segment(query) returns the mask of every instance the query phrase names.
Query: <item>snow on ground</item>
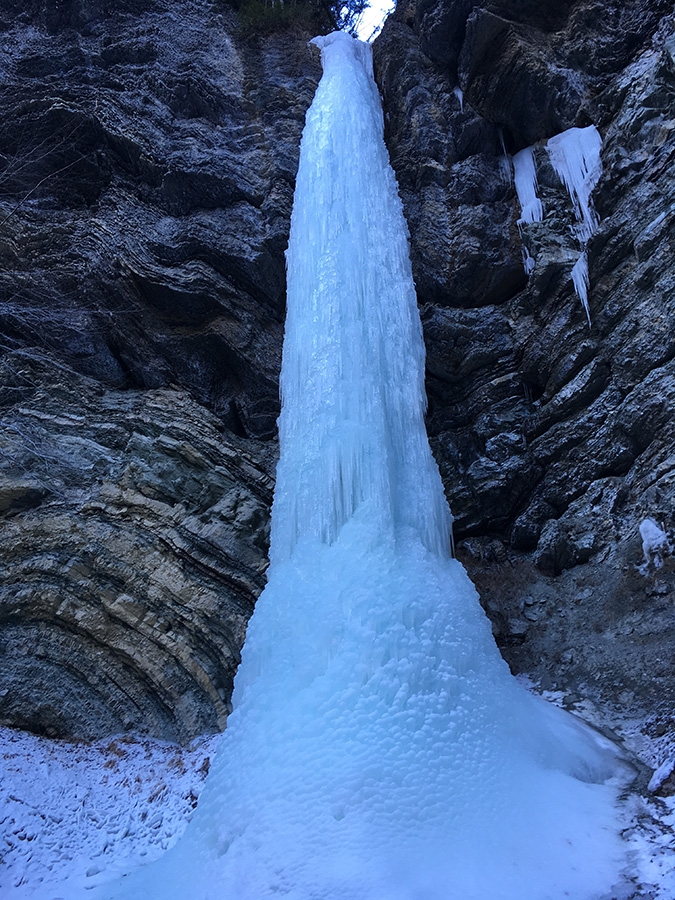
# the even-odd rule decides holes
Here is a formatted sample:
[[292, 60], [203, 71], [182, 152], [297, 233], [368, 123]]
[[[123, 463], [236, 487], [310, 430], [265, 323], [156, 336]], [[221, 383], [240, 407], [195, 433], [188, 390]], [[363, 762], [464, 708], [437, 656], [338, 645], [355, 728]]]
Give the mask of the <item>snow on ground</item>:
[[634, 793], [626, 797], [626, 826], [622, 834], [629, 845], [628, 857], [631, 871], [626, 873], [625, 893], [620, 891], [602, 900], [675, 900], [675, 775], [657, 779], [656, 774], [664, 774], [670, 761], [675, 761], [675, 735], [672, 730], [656, 727], [656, 716], [639, 719], [616, 710], [602, 710], [589, 700], [576, 700], [570, 705], [563, 691], [541, 691], [527, 675], [517, 677], [527, 688], [541, 695], [550, 702], [567, 709], [620, 744], [640, 769], [633, 787]]
[[189, 820], [209, 768], [218, 737], [204, 738], [187, 748], [141, 737], [122, 736], [91, 743], [57, 741], [6, 728], [0, 728], [0, 897], [68, 900], [58, 887], [71, 878], [80, 885], [93, 885], [157, 858], [177, 840]]
[[[25, 900], [68, 900], [64, 883], [93, 886], [156, 859], [178, 839], [191, 817], [218, 742], [218, 736], [200, 739], [187, 748], [146, 738], [121, 736], [88, 744], [53, 740], [6, 728], [0, 728], [0, 896]], [[629, 843], [632, 874], [611, 900], [673, 900], [675, 896], [675, 796], [659, 797], [644, 790], [629, 798], [624, 836]], [[611, 728], [627, 749], [645, 764], [642, 780], [646, 784], [651, 772], [675, 757], [675, 741], [672, 734], [649, 737], [650, 723], [600, 712], [589, 700], [576, 704], [575, 712], [600, 729]], [[564, 706], [564, 694], [544, 694], [551, 701]]]

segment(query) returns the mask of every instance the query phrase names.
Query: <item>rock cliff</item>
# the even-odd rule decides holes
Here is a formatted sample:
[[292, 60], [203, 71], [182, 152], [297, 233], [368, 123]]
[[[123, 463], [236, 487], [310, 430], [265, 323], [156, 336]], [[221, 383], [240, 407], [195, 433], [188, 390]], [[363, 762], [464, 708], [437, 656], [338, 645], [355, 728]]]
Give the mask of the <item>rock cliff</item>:
[[[429, 432], [456, 518], [459, 552], [477, 583], [503, 651], [515, 669], [532, 672], [544, 686], [638, 708], [670, 723], [675, 691], [669, 662], [675, 630], [673, 565], [666, 547], [662, 568], [644, 564], [639, 524], [650, 518], [672, 534], [675, 496], [673, 430], [675, 330], [672, 260], [675, 182], [669, 174], [675, 152], [675, 24], [669, 4], [656, 2], [436, 2], [400, 3], [374, 48], [387, 116], [388, 141], [410, 226], [413, 262], [428, 347]], [[592, 125], [601, 133], [603, 173], [592, 196], [601, 222], [588, 244], [590, 325], [571, 281], [571, 270], [580, 253], [571, 201], [546, 152], [545, 140], [567, 129]], [[529, 145], [533, 148], [544, 214], [542, 222], [522, 223], [509, 156]], [[524, 244], [534, 260], [529, 278], [520, 259]]]
[[[0, 522], [0, 721], [51, 735], [93, 737], [130, 728], [180, 740], [223, 726], [245, 624], [264, 580], [268, 512], [273, 482], [277, 385], [284, 310], [284, 258], [301, 128], [320, 73], [301, 30], [246, 36], [225, 2], [35, 0], [28, 5], [7, 1], [1, 9], [0, 157]], [[675, 567], [665, 546], [662, 568], [644, 564], [639, 524], [649, 517], [668, 532], [675, 525], [673, 240], [675, 216], [675, 21], [664, 0], [402, 1], [375, 44], [376, 72], [385, 104], [386, 135], [411, 231], [412, 258], [428, 349], [429, 432], [456, 519], [458, 553], [475, 579], [507, 660], [549, 687], [650, 713], [655, 730], [671, 727], [675, 682], [669, 664], [675, 630]], [[543, 142], [566, 129], [593, 124], [603, 137], [603, 173], [593, 195], [600, 223], [588, 244], [590, 326], [569, 276], [579, 253], [572, 202], [549, 160]], [[532, 145], [545, 217], [522, 224], [509, 158]], [[535, 264], [528, 277], [523, 267], [523, 243]]]
[[0, 514], [2, 518], [0, 614], [0, 721], [51, 735], [91, 738], [132, 728], [179, 741], [223, 727], [247, 619], [264, 581], [273, 471], [285, 286], [284, 259], [301, 131], [320, 73], [319, 60], [306, 51], [307, 34], [288, 32], [256, 39], [242, 34], [231, 7], [202, 1], [74, 2], [4, 4], [0, 12], [2, 88], [0, 92], [0, 306], [1, 351]]

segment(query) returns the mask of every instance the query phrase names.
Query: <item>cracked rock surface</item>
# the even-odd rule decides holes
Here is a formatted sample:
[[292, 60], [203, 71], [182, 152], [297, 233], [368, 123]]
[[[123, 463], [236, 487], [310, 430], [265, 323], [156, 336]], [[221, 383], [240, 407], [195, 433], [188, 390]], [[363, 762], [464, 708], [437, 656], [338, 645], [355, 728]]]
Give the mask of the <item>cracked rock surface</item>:
[[246, 38], [227, 4], [198, 1], [5, 3], [0, 10], [0, 354], [0, 528], [0, 722], [56, 737], [94, 738], [129, 730], [181, 741], [225, 727], [233, 678], [249, 615], [264, 583], [274, 460], [285, 286], [284, 260], [301, 130], [321, 69], [300, 31]]

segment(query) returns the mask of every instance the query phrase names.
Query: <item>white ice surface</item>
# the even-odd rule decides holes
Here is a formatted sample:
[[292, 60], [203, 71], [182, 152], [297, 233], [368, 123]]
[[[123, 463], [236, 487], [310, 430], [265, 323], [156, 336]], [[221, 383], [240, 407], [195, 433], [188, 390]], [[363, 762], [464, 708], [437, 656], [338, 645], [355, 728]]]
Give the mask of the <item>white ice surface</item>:
[[539, 222], [543, 220], [543, 207], [537, 193], [538, 187], [533, 147], [527, 147], [515, 154], [512, 159], [516, 192], [521, 209], [521, 216], [517, 223], [521, 232], [523, 263], [526, 274], [530, 276], [535, 266], [535, 261], [522, 237], [522, 224], [528, 223]]
[[235, 686], [234, 709], [193, 820], [180, 841], [157, 862], [86, 894], [92, 900], [272, 900], [449, 900], [588, 900], [611, 888], [626, 863], [617, 794], [624, 770], [612, 745], [570, 716], [531, 695], [509, 675], [467, 574], [450, 553], [450, 515], [424, 429], [424, 350], [401, 204], [383, 140], [383, 121], [369, 47], [338, 33], [318, 39], [325, 71], [305, 123], [288, 250], [288, 303], [282, 374], [281, 452], [273, 510], [269, 578], [250, 623]]

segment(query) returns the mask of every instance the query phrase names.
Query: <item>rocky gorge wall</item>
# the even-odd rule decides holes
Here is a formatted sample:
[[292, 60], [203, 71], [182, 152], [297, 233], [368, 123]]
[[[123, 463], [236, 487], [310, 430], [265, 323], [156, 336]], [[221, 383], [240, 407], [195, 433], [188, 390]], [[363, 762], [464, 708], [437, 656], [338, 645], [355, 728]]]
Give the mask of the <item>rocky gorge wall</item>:
[[[206, 0], [123, 3], [35, 0], [31, 7], [2, 3], [0, 155], [0, 522], [0, 721], [55, 736], [91, 737], [132, 729], [180, 740], [223, 727], [246, 622], [264, 580], [267, 529], [276, 451], [277, 384], [284, 311], [284, 259], [300, 133], [320, 72], [301, 30], [254, 36], [243, 34], [231, 7]], [[651, 714], [655, 734], [671, 727], [675, 685], [671, 669], [675, 570], [667, 553], [662, 569], [643, 568], [639, 525], [646, 516], [673, 528], [673, 282], [675, 39], [671, 8], [661, 1], [474, 2], [401, 2], [375, 44], [375, 67], [384, 100], [387, 138], [411, 233], [411, 250], [428, 351], [429, 432], [456, 519], [458, 554], [477, 583], [500, 645], [514, 670], [530, 672], [542, 686]], [[589, 246], [591, 327], [569, 279], [578, 251], [571, 203], [542, 144], [565, 128], [592, 124], [602, 133], [604, 173], [593, 195], [601, 223]], [[518, 228], [520, 210], [504, 156], [534, 144], [545, 219]], [[528, 279], [521, 263], [524, 238], [535, 261]]]
[[130, 729], [181, 741], [224, 726], [245, 626], [264, 581], [273, 474], [285, 284], [284, 260], [301, 130], [320, 74], [320, 62], [306, 51], [307, 35], [271, 35], [257, 40], [240, 36], [233, 10], [222, 3], [151, 1], [143, 3], [72, 2], [1, 5], [0, 240], [1, 405], [0, 458], [0, 579], [0, 721], [51, 735], [91, 738]]
[[[673, 565], [666, 552], [662, 569], [644, 565], [639, 525], [650, 517], [672, 534], [674, 507], [673, 404], [675, 397], [673, 268], [675, 37], [672, 9], [663, 2], [427, 2], [400, 3], [374, 48], [387, 113], [388, 141], [411, 231], [412, 255], [428, 350], [429, 432], [456, 519], [458, 551], [479, 588], [502, 650], [514, 669], [531, 673], [543, 688], [564, 690], [570, 703], [582, 696], [651, 716], [656, 730], [672, 730], [674, 686], [670, 661], [675, 627]], [[548, 158], [544, 141], [568, 128], [592, 125], [601, 133], [603, 173], [592, 197], [601, 222], [588, 245], [590, 326], [570, 278], [579, 253], [572, 202]], [[505, 156], [533, 145], [544, 221], [519, 224], [520, 209]], [[524, 240], [535, 262], [529, 278], [525, 275], [521, 255]]]

